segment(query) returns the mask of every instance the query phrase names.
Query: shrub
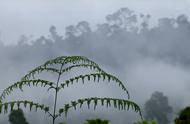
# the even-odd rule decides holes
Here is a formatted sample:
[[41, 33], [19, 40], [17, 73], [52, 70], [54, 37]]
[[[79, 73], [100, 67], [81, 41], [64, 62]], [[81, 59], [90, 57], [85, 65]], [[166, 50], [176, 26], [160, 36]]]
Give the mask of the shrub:
[[185, 108], [179, 113], [179, 118], [178, 116], [175, 120], [175, 124], [190, 124], [190, 106], [189, 106]]

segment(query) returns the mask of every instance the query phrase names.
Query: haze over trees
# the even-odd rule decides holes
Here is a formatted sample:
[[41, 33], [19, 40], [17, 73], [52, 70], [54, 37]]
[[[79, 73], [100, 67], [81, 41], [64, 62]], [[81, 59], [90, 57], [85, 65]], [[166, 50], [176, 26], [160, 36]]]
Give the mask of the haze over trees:
[[172, 108], [169, 104], [168, 101], [168, 97], [166, 96], [161, 92], [156, 91], [156, 92], [153, 93], [151, 97], [145, 104], [145, 118], [148, 119], [152, 119], [157, 120], [158, 124], [169, 124], [169, 120], [168, 116], [171, 112], [172, 114]]
[[[89, 23], [85, 21], [82, 21], [75, 25], [67, 26], [65, 30], [65, 34], [61, 34], [57, 33], [55, 26], [51, 26], [49, 30], [49, 36], [42, 36], [36, 39], [31, 39], [26, 35], [22, 35], [19, 41], [17, 46], [5, 46], [1, 45], [1, 51], [8, 47], [13, 49], [7, 49], [8, 52], [4, 54], [12, 54], [13, 50], [19, 57], [24, 58], [23, 54], [33, 55], [37, 53], [48, 58], [58, 54], [67, 53], [72, 54], [76, 53], [85, 55], [96, 58], [100, 58], [104, 63], [110, 59], [112, 60], [112, 65], [119, 66], [121, 62], [126, 62], [134, 61], [136, 56], [147, 57], [161, 58], [167, 61], [175, 63], [188, 64], [190, 59], [190, 58], [187, 54], [189, 42], [188, 42], [190, 26], [190, 23], [185, 15], [181, 15], [176, 18], [162, 18], [158, 20], [158, 26], [150, 27], [149, 21], [151, 17], [150, 15], [144, 15], [142, 14], [138, 15], [133, 11], [132, 11], [127, 8], [122, 8], [114, 13], [106, 16], [106, 23], [98, 24], [96, 29], [92, 30]], [[116, 55], [125, 53], [123, 57], [119, 59], [111, 59], [117, 57]], [[102, 55], [97, 53], [101, 51]], [[108, 55], [106, 58], [103, 56]], [[8, 56], [14, 56], [13, 54]], [[31, 45], [28, 44], [29, 41]], [[114, 49], [111, 48], [114, 46]]]

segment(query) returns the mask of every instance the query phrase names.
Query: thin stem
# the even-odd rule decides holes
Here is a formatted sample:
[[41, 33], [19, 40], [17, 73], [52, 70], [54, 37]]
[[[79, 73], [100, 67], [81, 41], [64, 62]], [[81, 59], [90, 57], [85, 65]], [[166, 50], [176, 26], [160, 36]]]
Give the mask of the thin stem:
[[55, 124], [56, 115], [55, 115], [57, 103], [57, 99], [58, 91], [59, 82], [61, 75], [61, 71], [63, 67], [63, 64], [62, 64], [60, 69], [57, 81], [55, 91], [56, 89], [55, 97], [54, 106], [53, 115], [52, 119], [53, 117], [53, 124]]
[[48, 111], [49, 117], [50, 115], [53, 119], [53, 115], [49, 112]]

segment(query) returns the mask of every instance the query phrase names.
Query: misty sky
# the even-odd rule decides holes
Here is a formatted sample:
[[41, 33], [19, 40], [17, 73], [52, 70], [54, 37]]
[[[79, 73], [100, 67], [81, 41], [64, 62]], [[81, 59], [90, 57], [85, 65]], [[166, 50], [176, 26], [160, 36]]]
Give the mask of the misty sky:
[[162, 17], [175, 17], [180, 14], [184, 14], [190, 17], [190, 1], [188, 0], [0, 0], [0, 39], [6, 44], [10, 44], [14, 43], [18, 40], [20, 35], [26, 34], [30, 37], [44, 35], [48, 33], [47, 31], [51, 25], [56, 25], [58, 32], [63, 32], [65, 27], [72, 24], [75, 24], [80, 21], [83, 20], [90, 22], [91, 26], [95, 26], [96, 24], [104, 21], [106, 15], [115, 11], [119, 8], [124, 7], [128, 7], [138, 13], [144, 13], [149, 14], [153, 16], [151, 23], [156, 25], [156, 19]]

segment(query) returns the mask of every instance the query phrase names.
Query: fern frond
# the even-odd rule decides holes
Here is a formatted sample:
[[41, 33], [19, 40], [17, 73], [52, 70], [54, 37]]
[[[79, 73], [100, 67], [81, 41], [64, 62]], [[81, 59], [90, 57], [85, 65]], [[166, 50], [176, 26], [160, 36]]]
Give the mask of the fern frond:
[[[60, 108], [57, 114], [56, 115], [57, 97], [57, 93], [58, 93], [60, 89], [64, 89], [67, 85], [67, 87], [74, 83], [79, 82], [77, 81], [82, 81], [83, 85], [86, 80], [89, 81], [93, 80], [94, 82], [98, 82], [106, 80], [109, 82], [113, 82], [117, 84], [121, 89], [127, 93], [129, 100], [129, 94], [127, 90], [122, 81], [121, 81], [116, 77], [110, 74], [109, 74], [100, 68], [98, 64], [87, 58], [82, 56], [63, 56], [47, 61], [43, 64], [32, 70], [21, 79], [21, 81], [17, 82], [5, 89], [1, 95], [0, 96], [0, 114], [4, 109], [4, 113], [7, 113], [10, 108], [10, 112], [11, 111], [16, 108], [19, 108], [21, 104], [22, 105], [26, 108], [28, 106], [31, 111], [33, 107], [37, 110], [40, 109], [46, 112], [52, 117], [53, 123], [54, 124], [55, 123], [55, 119], [63, 113], [65, 113], [66, 116], [69, 109], [72, 108], [76, 109], [78, 105], [79, 106], [82, 107], [82, 105], [86, 104], [89, 109], [92, 102], [94, 106], [93, 108], [96, 109], [97, 105], [99, 104], [102, 106], [112, 107], [111, 106], [120, 110], [127, 110], [130, 108], [134, 110], [140, 114], [140, 115], [142, 119], [141, 111], [138, 105], [135, 103], [131, 101], [123, 99], [109, 98], [100, 98], [94, 97], [82, 99], [78, 99], [77, 101], [73, 101], [69, 104], [65, 104], [63, 108]], [[23, 86], [39, 86], [43, 87], [48, 86], [48, 90], [52, 88], [55, 89], [55, 97], [53, 113], [51, 114], [49, 111], [49, 107], [37, 103], [33, 103], [32, 101], [17, 101], [7, 102], [3, 103], [3, 101], [6, 96], [11, 94], [15, 89], [19, 89], [23, 92]], [[60, 79], [61, 75], [67, 72], [72, 71], [72, 69], [76, 69], [77, 68], [88, 68], [92, 70], [93, 70], [93, 72], [89, 74], [82, 74], [78, 76], [72, 77], [70, 79], [66, 80], [61, 84], [60, 83]], [[53, 73], [58, 74], [57, 80], [56, 83], [45, 80], [39, 79], [35, 79], [36, 74], [39, 74], [43, 72], [49, 72]], [[33, 79], [29, 78], [33, 77]]]
[[53, 85], [54, 83], [49, 81], [38, 79], [36, 80], [25, 80], [19, 81], [10, 86], [3, 91], [0, 97], [0, 101], [1, 101], [8, 95], [12, 92], [13, 92], [14, 89], [21, 89], [19, 90], [23, 91], [23, 86], [31, 86], [32, 85], [37, 87], [38, 86], [45, 87], [46, 86], [53, 87]]
[[25, 101], [13, 101], [4, 103], [0, 103], [0, 112], [1, 114], [4, 109], [4, 113], [7, 113], [9, 108], [10, 108], [10, 112], [11, 111], [17, 108], [18, 110], [20, 107], [20, 105], [23, 105], [26, 109], [28, 106], [31, 112], [33, 106], [37, 112], [38, 108], [39, 109], [45, 112], [45, 113], [48, 112], [49, 112], [49, 107], [42, 104], [36, 103], [35, 103], [31, 101], [23, 100]]
[[46, 67], [49, 65], [58, 64], [62, 64], [62, 63], [65, 59], [66, 58], [69, 56], [61, 56], [47, 61], [42, 65]]
[[78, 106], [81, 108], [86, 102], [87, 107], [88, 105], [88, 109], [90, 108], [90, 104], [93, 103], [94, 107], [95, 110], [97, 108], [95, 107], [99, 104], [97, 103], [102, 103], [99, 105], [109, 107], [114, 106], [114, 108], [116, 108], [120, 110], [129, 110], [129, 108], [130, 108], [136, 112], [139, 113], [139, 114], [141, 117], [142, 118], [141, 110], [139, 106], [134, 102], [127, 100], [123, 99], [109, 98], [102, 98], [93, 97], [89, 98], [79, 99], [77, 101], [73, 101], [69, 104], [65, 104], [64, 107], [59, 109], [59, 115], [58, 113], [59, 117], [62, 113], [65, 113], [65, 116], [67, 116], [68, 110], [71, 108], [77, 109], [75, 108]]
[[73, 65], [66, 68], [62, 70], [61, 69], [61, 73], [64, 73], [69, 71], [74, 68], [82, 68], [80, 67], [84, 68], [88, 68], [92, 70], [94, 70], [98, 72], [104, 72], [98, 65], [88, 64], [76, 64], [78, 65]]
[[24, 76], [21, 80], [29, 80], [31, 76], [32, 77], [34, 78], [32, 79], [35, 79], [34, 75], [37, 73], [38, 74], [44, 71], [49, 72], [55, 73], [59, 74], [59, 70], [55, 68], [51, 67], [48, 67], [40, 66], [34, 69]]
[[89, 82], [93, 77], [93, 81], [95, 82], [99, 82], [101, 80], [99, 79], [107, 80], [110, 82], [111, 81], [116, 82], [119, 86], [120, 88], [121, 86], [122, 90], [126, 92], [128, 96], [128, 98], [130, 97], [129, 94], [128, 90], [126, 88], [122, 82], [116, 77], [110, 74], [103, 72], [99, 72], [101, 73], [93, 73], [84, 75], [80, 75], [73, 78], [71, 78], [67, 80], [65, 80], [65, 82], [59, 85], [61, 85], [59, 88], [59, 89], [62, 88], [64, 89], [67, 85], [67, 87], [75, 82], [77, 83], [79, 80], [82, 80], [83, 85], [84, 84], [84, 80], [87, 79]]
[[[62, 69], [62, 73], [63, 73], [70, 70], [71, 69], [75, 67], [88, 67], [99, 70], [100, 71], [104, 71], [100, 69], [98, 65], [94, 62], [85, 57], [79, 56], [61, 56], [63, 57], [58, 57], [54, 59], [50, 60], [46, 62], [42, 65], [38, 67], [37, 67], [31, 71], [22, 78], [22, 80], [29, 80], [30, 76], [31, 77], [35, 78], [34, 77], [35, 74], [38, 74], [43, 71], [56, 73], [60, 73], [58, 69], [52, 67], [48, 67], [49, 65], [58, 64], [62, 64], [64, 65], [70, 63], [70, 64], [74, 64], [82, 62], [82, 64], [75, 65], [68, 67], [63, 70]], [[84, 64], [87, 63], [86, 65]]]
[[84, 63], [92, 64], [97, 65], [96, 63], [92, 61], [85, 57], [81, 56], [61, 56], [63, 57], [58, 57], [49, 61], [47, 61], [44, 65], [46, 68], [48, 65], [59, 64], [64, 64], [64, 65], [69, 63], [72, 64], [76, 64], [81, 62]]

